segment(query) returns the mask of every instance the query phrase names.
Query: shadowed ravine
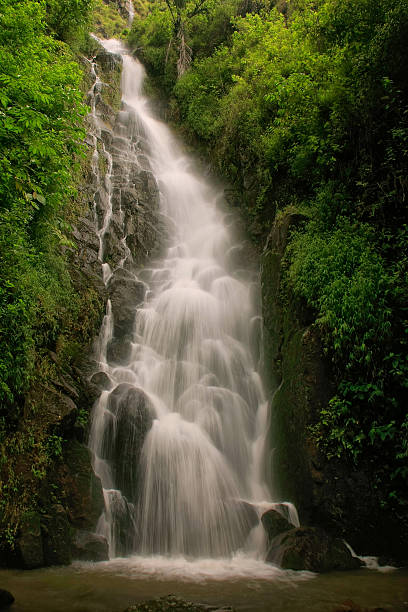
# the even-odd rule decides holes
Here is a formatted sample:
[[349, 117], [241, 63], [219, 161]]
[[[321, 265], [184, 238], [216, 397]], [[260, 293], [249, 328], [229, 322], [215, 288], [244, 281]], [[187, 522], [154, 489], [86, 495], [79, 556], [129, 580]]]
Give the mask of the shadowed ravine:
[[[123, 255], [114, 268], [105, 261], [105, 240], [114, 216], [114, 179], [112, 159], [107, 153], [106, 205], [99, 232], [105, 282], [108, 287], [125, 276], [132, 289], [130, 299], [114, 314], [110, 300], [98, 341], [97, 362], [110, 381], [95, 407], [89, 444], [95, 456], [95, 471], [101, 478], [104, 490], [106, 509], [98, 524], [98, 531], [108, 539], [110, 558], [134, 553], [205, 557], [227, 557], [243, 549], [252, 557], [263, 555], [263, 535], [257, 519], [256, 506], [272, 497], [263, 479], [263, 463], [267, 430], [268, 410], [260, 377], [259, 314], [256, 309], [257, 275], [243, 267], [229, 229], [231, 216], [221, 210], [222, 200], [220, 193], [194, 173], [191, 160], [182, 153], [167, 127], [154, 118], [142, 93], [144, 70], [116, 41], [103, 42], [106, 49], [123, 56], [122, 105], [114, 130], [114, 141], [120, 141], [121, 182], [126, 184], [127, 168], [133, 165], [151, 169], [160, 193], [160, 209], [164, 222], [163, 255], [138, 272], [135, 268], [124, 236]], [[128, 349], [119, 356], [110, 349], [119, 343]], [[123, 212], [118, 210], [115, 223], [125, 218]], [[125, 324], [120, 309], [127, 312]]]

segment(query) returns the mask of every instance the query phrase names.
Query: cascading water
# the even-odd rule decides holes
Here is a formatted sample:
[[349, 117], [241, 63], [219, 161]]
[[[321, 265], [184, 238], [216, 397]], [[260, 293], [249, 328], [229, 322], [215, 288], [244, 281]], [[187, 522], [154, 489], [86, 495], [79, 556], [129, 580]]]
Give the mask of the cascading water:
[[[123, 111], [119, 114], [112, 141], [122, 141], [119, 153], [108, 159], [105, 214], [100, 224], [100, 256], [108, 289], [117, 278], [125, 278], [133, 301], [126, 303], [128, 329], [123, 329], [120, 315], [115, 314], [110, 300], [99, 338], [97, 361], [108, 382], [94, 409], [89, 445], [94, 453], [94, 469], [101, 479], [105, 494], [106, 510], [99, 522], [98, 531], [107, 537], [111, 558], [136, 552], [143, 554], [186, 555], [196, 557], [227, 557], [239, 549], [259, 547], [259, 538], [254, 536], [258, 519], [254, 506], [271, 496], [263, 480], [263, 460], [268, 412], [258, 370], [259, 346], [255, 339], [259, 321], [255, 306], [256, 283], [250, 273], [235, 263], [239, 250], [234, 246], [228, 226], [228, 215], [218, 207], [219, 193], [194, 174], [191, 162], [181, 151], [166, 126], [154, 118], [141, 92], [144, 73], [142, 66], [128, 55], [117, 41], [104, 41], [106, 50], [122, 54]], [[146, 168], [146, 159], [159, 187], [161, 212], [166, 221], [165, 254], [137, 273], [124, 234], [122, 256], [113, 269], [104, 259], [106, 234], [114, 216], [112, 184], [119, 185], [114, 166], [122, 163], [121, 180], [129, 191], [129, 165]], [[119, 355], [109, 348], [119, 341], [122, 350]], [[123, 222], [124, 216], [119, 206], [115, 219]]]

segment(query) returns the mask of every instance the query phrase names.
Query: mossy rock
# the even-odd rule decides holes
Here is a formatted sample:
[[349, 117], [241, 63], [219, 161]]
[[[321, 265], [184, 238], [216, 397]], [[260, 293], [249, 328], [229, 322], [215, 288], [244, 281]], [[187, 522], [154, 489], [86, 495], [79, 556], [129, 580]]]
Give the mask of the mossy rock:
[[350, 551], [341, 539], [333, 537], [322, 529], [311, 527], [299, 527], [283, 533], [275, 539], [267, 557], [267, 561], [279, 564], [283, 569], [304, 570], [321, 573], [331, 571], [349, 570], [358, 569], [363, 563], [352, 555]]
[[150, 600], [133, 605], [126, 609], [125, 612], [213, 612], [234, 612], [232, 607], [214, 606], [199, 604], [187, 601], [179, 597], [172, 595], [151, 600]]

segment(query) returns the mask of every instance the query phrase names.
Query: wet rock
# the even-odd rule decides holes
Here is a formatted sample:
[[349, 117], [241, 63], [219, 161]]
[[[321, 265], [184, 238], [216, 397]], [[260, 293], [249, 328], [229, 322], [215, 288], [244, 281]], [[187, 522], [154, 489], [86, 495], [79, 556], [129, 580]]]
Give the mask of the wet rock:
[[362, 564], [360, 560], [353, 557], [342, 540], [334, 538], [321, 529], [310, 527], [294, 528], [283, 533], [273, 539], [266, 561], [275, 563], [285, 569], [302, 570], [317, 572], [324, 572], [336, 570], [349, 570], [358, 569]]
[[136, 279], [134, 275], [128, 271], [122, 268], [115, 271], [108, 283], [107, 288], [112, 307], [112, 311], [114, 318], [114, 334], [115, 338], [122, 337], [127, 333], [131, 332], [137, 308], [143, 301], [145, 293], [145, 285]]
[[234, 612], [233, 608], [229, 606], [215, 606], [191, 602], [183, 599], [174, 595], [169, 595], [167, 596], [142, 602], [131, 606], [124, 611], [127, 612], [198, 612]]
[[122, 225], [119, 218], [112, 217], [103, 239], [104, 249], [104, 258], [106, 262], [110, 264], [111, 268], [114, 268], [119, 265], [120, 261], [124, 259], [126, 255], [126, 250], [122, 240], [124, 238]]
[[75, 535], [72, 548], [72, 558], [76, 560], [85, 561], [91, 561], [96, 562], [108, 560], [109, 556], [108, 544], [106, 540], [103, 536], [84, 530], [78, 530]]
[[267, 534], [268, 544], [270, 545], [276, 536], [293, 529], [293, 525], [275, 509], [271, 509], [264, 513], [261, 518], [261, 521], [265, 530]]
[[85, 446], [74, 440], [69, 444], [64, 451], [64, 464], [61, 466], [59, 478], [64, 496], [70, 522], [74, 527], [91, 530], [95, 528], [97, 521], [101, 514], [104, 508], [104, 501], [101, 483], [99, 478], [94, 474], [91, 463], [91, 451]]
[[101, 47], [96, 56], [95, 60], [103, 72], [108, 72], [115, 71], [122, 66], [122, 59], [120, 55], [107, 51]]
[[92, 375], [89, 382], [94, 385], [100, 390], [108, 389], [112, 385], [111, 380], [108, 375], [104, 372], [100, 371], [101, 372], [97, 372]]
[[23, 517], [20, 529], [20, 533], [16, 543], [17, 555], [19, 559], [19, 564], [24, 569], [35, 569], [44, 565], [43, 543], [42, 538], [40, 516], [37, 512], [28, 512]]
[[107, 358], [110, 363], [114, 363], [118, 365], [124, 365], [128, 363], [132, 348], [131, 338], [128, 334], [127, 336], [120, 336], [111, 340], [108, 345], [107, 350]]
[[[109, 205], [109, 195], [104, 188], [100, 188], [98, 192], [96, 193], [94, 198], [96, 214], [98, 227], [98, 231], [102, 229], [106, 212]], [[99, 250], [99, 236], [98, 238], [98, 252]]]
[[104, 295], [104, 284], [102, 278], [102, 270], [101, 263], [98, 256], [99, 250], [99, 238], [96, 232], [96, 228], [92, 220], [82, 216], [77, 222], [76, 226], [73, 232], [73, 238], [76, 244], [77, 248], [70, 251], [71, 268], [70, 273], [75, 286], [80, 290], [85, 286], [93, 288], [100, 295]]
[[100, 136], [102, 141], [105, 145], [105, 146], [109, 147], [113, 137], [113, 134], [111, 130], [104, 128], [101, 129], [101, 134]]
[[143, 391], [126, 383], [122, 383], [110, 394], [108, 407], [110, 411], [116, 418], [115, 428], [107, 428], [103, 442], [105, 453], [104, 458], [114, 462], [114, 481], [117, 487], [129, 501], [136, 501], [138, 493], [139, 479], [138, 469], [141, 452], [145, 437], [152, 424], [152, 408], [150, 402]]
[[73, 232], [73, 237], [81, 248], [87, 247], [98, 254], [99, 246], [99, 239], [96, 233], [94, 225], [90, 219], [83, 217], [81, 217], [77, 222], [76, 226]]
[[[109, 388], [111, 385], [110, 377], [104, 372], [96, 372], [89, 378], [85, 375], [83, 375], [83, 395], [81, 399], [83, 400], [82, 407], [88, 412], [100, 396], [102, 391]], [[93, 366], [95, 368], [99, 367], [99, 363], [94, 363]]]
[[138, 525], [135, 518], [136, 514], [134, 504], [130, 503], [127, 499], [120, 491], [115, 490], [109, 490], [106, 494], [108, 498], [109, 514], [111, 515], [112, 533], [112, 539], [115, 544], [115, 556], [126, 556], [132, 553], [137, 548], [138, 536]]
[[55, 390], [49, 388], [48, 392], [47, 403], [47, 407], [51, 422], [59, 427], [63, 431], [70, 431], [74, 425], [77, 415], [77, 407], [73, 400], [69, 396]]
[[68, 375], [63, 376], [61, 373], [57, 379], [50, 378], [54, 385], [59, 388], [68, 395], [76, 400], [79, 396], [78, 390], [72, 378]]
[[44, 561], [46, 565], [69, 565], [71, 562], [71, 538], [70, 527], [67, 514], [63, 506], [59, 504], [51, 506], [47, 514], [42, 517], [41, 526], [43, 541]]
[[155, 215], [153, 215], [149, 209], [143, 206], [137, 205], [137, 214], [129, 208], [126, 210], [124, 219], [126, 235], [126, 243], [135, 261], [142, 263], [151, 255], [152, 250], [156, 243], [156, 237], [161, 230], [159, 221]]
[[3, 610], [9, 607], [15, 600], [14, 596], [8, 591], [3, 589], [0, 589], [0, 610]]

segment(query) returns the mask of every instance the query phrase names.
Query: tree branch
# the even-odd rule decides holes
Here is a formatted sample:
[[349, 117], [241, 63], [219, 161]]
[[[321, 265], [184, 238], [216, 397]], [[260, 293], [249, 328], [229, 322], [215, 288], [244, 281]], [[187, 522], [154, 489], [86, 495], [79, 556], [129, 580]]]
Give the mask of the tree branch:
[[193, 10], [189, 13], [187, 14], [188, 18], [191, 18], [201, 13], [203, 13], [207, 11], [207, 7], [202, 6], [206, 3], [207, 0], [198, 0]]

